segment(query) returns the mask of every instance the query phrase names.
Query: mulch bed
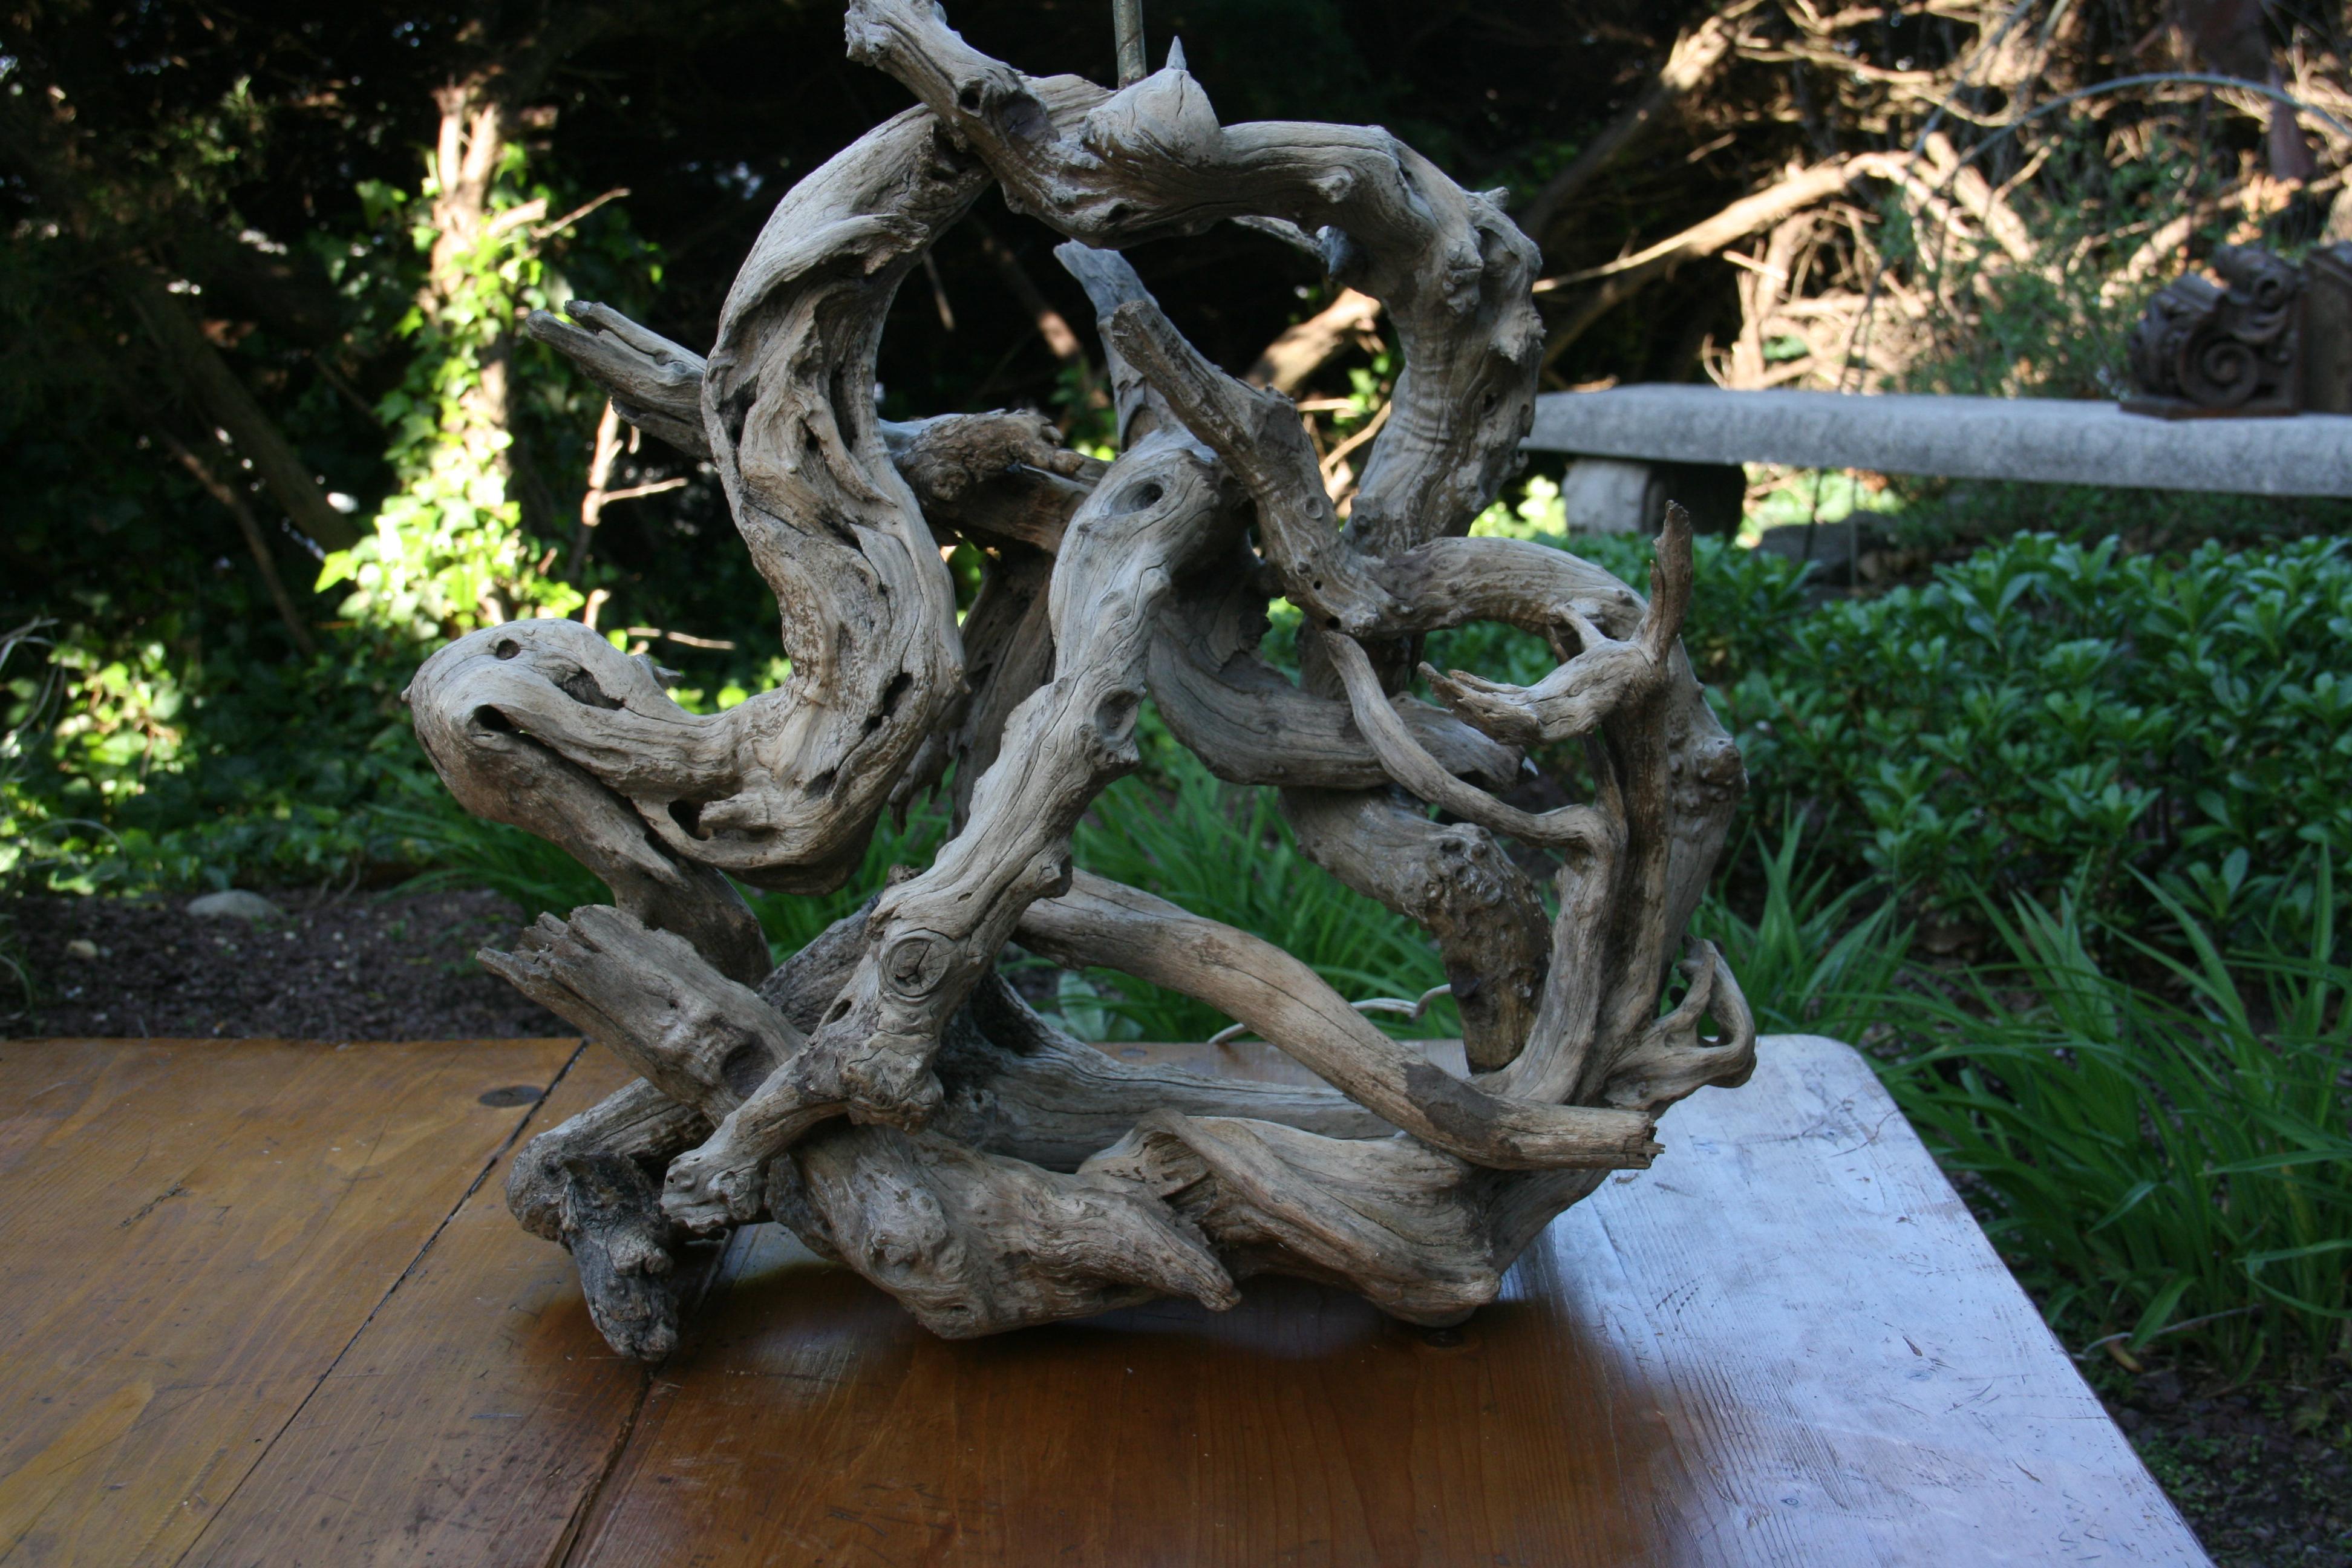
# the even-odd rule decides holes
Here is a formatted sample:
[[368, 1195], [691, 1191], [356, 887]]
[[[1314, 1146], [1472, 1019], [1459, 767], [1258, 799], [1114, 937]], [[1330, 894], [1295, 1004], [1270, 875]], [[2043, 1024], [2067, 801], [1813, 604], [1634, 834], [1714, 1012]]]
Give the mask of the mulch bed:
[[475, 891], [390, 895], [272, 892], [282, 919], [193, 918], [184, 895], [129, 898], [26, 897], [0, 909], [0, 951], [25, 968], [24, 984], [0, 969], [0, 1037], [244, 1037], [357, 1040], [443, 1039], [563, 1036], [578, 1031], [478, 968], [472, 955], [482, 945], [508, 946], [521, 923], [517, 910], [496, 894]]

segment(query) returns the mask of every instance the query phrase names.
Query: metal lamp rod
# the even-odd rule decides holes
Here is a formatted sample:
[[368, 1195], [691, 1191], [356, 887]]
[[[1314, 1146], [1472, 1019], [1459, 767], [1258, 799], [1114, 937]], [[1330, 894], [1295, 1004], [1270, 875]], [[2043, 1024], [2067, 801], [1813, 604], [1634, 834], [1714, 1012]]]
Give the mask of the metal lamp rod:
[[1118, 85], [1123, 88], [1140, 80], [1149, 73], [1146, 59], [1141, 0], [1112, 0]]

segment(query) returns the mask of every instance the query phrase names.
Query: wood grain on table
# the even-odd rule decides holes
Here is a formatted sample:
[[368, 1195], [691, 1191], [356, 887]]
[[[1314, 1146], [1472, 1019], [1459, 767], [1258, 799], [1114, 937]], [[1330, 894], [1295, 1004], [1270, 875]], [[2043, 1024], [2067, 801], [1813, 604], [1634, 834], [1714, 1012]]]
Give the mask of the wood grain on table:
[[[1505, 1298], [1452, 1333], [1406, 1329], [1339, 1290], [1260, 1279], [1229, 1314], [1173, 1302], [970, 1343], [935, 1340], [861, 1280], [766, 1226], [737, 1234], [718, 1261], [681, 1352], [651, 1376], [609, 1354], [592, 1331], [562, 1251], [514, 1227], [499, 1193], [514, 1146], [623, 1081], [604, 1053], [558, 1041], [334, 1047], [273, 1043], [55, 1042], [0, 1044], [0, 1230], [20, 1267], [0, 1277], [0, 1564], [479, 1564], [629, 1568], [787, 1564], [1569, 1564], [2201, 1563], [2206, 1560], [1859, 1058], [1832, 1041], [1769, 1039], [1750, 1087], [1702, 1092], [1665, 1118], [1657, 1168], [1612, 1181], [1551, 1226], [1507, 1279]], [[1263, 1078], [1298, 1071], [1264, 1047], [1106, 1047]], [[508, 1084], [553, 1089], [543, 1107], [484, 1106], [484, 1093]]]
[[271, 1042], [0, 1042], [0, 1178], [6, 1191], [0, 1299], [0, 1563], [121, 1565], [178, 1562], [245, 1479], [520, 1125], [524, 1110], [480, 1104], [483, 1093], [520, 1083], [543, 1089], [580, 1048], [577, 1040], [446, 1045], [310, 1046]]

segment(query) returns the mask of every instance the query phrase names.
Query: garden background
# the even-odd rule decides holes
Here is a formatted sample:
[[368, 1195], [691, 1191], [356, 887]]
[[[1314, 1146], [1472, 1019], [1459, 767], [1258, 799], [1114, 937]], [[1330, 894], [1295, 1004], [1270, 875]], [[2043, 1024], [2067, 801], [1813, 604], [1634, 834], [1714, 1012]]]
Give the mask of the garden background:
[[[706, 342], [734, 268], [781, 192], [902, 101], [843, 58], [838, 6], [800, 0], [315, 5], [11, 0], [0, 13], [0, 1000], [9, 1033], [207, 1034], [240, 1026], [196, 969], [319, 949], [302, 984], [340, 994], [461, 973], [476, 929], [604, 895], [547, 846], [457, 815], [410, 736], [399, 693], [422, 655], [454, 634], [520, 616], [572, 616], [675, 670], [687, 705], [721, 709], [782, 679], [772, 609], [708, 468], [615, 423], [586, 384], [517, 329], [521, 310], [601, 300], [683, 343]], [[1768, 1023], [1863, 1044], [2042, 1307], [2224, 1562], [2344, 1562], [2352, 1552], [2352, 1134], [2347, 1134], [2347, 944], [2335, 890], [2352, 845], [2352, 504], [1754, 470], [1739, 537], [1703, 541], [1691, 650], [1747, 757], [1752, 791], [1701, 927], [1724, 943]], [[1549, 389], [1646, 380], [2054, 397], [2115, 396], [2126, 331], [2154, 290], [2231, 242], [2300, 254], [2351, 234], [2346, 14], [2317, 0], [1927, 0], [1923, 4], [1154, 0], [1154, 54], [1175, 34], [1222, 117], [1378, 121], [1508, 205], [1543, 251]], [[1146, 718], [1146, 768], [1109, 791], [1079, 833], [1079, 862], [1276, 941], [1356, 996], [1416, 996], [1444, 976], [1423, 935], [1297, 856], [1270, 799], [1221, 787]], [[902, 293], [881, 352], [886, 415], [1034, 405], [1095, 447], [1110, 421], [1083, 294], [1050, 260], [1050, 236], [989, 196]], [[1263, 237], [1231, 226], [1131, 258], [1193, 342], [1297, 396], [1342, 510], [1396, 368], [1377, 310]], [[1034, 68], [1112, 77], [1108, 8], [1094, 0], [962, 0], [950, 16], [983, 49]], [[1198, 1038], [1225, 1020], [1125, 977], [1038, 968], [1023, 984], [1081, 1036]], [[831, 898], [752, 895], [781, 956], [937, 843], [942, 814], [919, 803]], [[1535, 459], [1476, 528], [1561, 542], [1642, 582], [1643, 542], [1566, 538], [1557, 459]], [[1432, 660], [1523, 680], [1552, 663], [1532, 638], [1476, 628], [1433, 639]], [[222, 934], [178, 915], [188, 893], [256, 889], [292, 917]], [[1450, 1032], [1444, 1002], [1406, 1029]]]

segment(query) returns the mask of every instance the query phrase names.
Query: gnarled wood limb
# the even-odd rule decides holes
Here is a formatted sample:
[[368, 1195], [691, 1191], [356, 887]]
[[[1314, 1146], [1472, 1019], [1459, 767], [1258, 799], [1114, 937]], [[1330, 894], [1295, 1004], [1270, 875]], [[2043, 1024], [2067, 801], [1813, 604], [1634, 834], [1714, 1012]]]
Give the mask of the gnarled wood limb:
[[[411, 692], [437, 767], [463, 797], [516, 785], [580, 796], [598, 784], [619, 799], [587, 810], [599, 827], [566, 842], [599, 875], [645, 860], [645, 848], [773, 887], [820, 891], [845, 876], [900, 773], [959, 695], [962, 678], [952, 589], [917, 502], [890, 459], [872, 400], [874, 345], [896, 288], [936, 233], [969, 207], [985, 176], [915, 110], [874, 131], [787, 194], [738, 277], [699, 382], [703, 431], [746, 544], [778, 599], [793, 674], [787, 685], [707, 720], [685, 714], [650, 679], [634, 680], [556, 623], [488, 629], [434, 656]], [[560, 338], [603, 370], [637, 355], [664, 373], [626, 391], [670, 408], [693, 369], [685, 353], [605, 314], [587, 345]], [[500, 783], [465, 780], [489, 749]], [[485, 737], [520, 731], [530, 743], [488, 747]], [[730, 913], [704, 916], [703, 925], [740, 925]], [[662, 924], [687, 923], [679, 909], [662, 907]], [[586, 682], [578, 693], [558, 684], [572, 670]]]
[[[717, 468], [744, 541], [780, 603], [791, 681], [716, 718], [678, 710], [651, 668], [567, 621], [493, 627], [436, 655], [411, 689], [419, 736], [461, 801], [562, 842], [614, 888], [618, 905], [548, 920], [486, 963], [616, 1051], [641, 1080], [528, 1147], [509, 1186], [517, 1217], [572, 1247], [600, 1328], [628, 1354], [656, 1357], [676, 1342], [673, 1258], [682, 1237], [773, 1215], [877, 1282], [943, 1335], [983, 1333], [1174, 1292], [1228, 1306], [1236, 1279], [1271, 1268], [1347, 1283], [1406, 1319], [1450, 1322], [1486, 1300], [1528, 1237], [1609, 1170], [1648, 1164], [1656, 1113], [1706, 1083], [1738, 1083], [1753, 1066], [1754, 1020], [1718, 952], [1693, 943], [1680, 1000], [1661, 1017], [1663, 978], [1726, 830], [1742, 773], [1678, 646], [1692, 571], [1686, 519], [1669, 519], [1647, 600], [1586, 563], [1538, 544], [1458, 537], [1509, 465], [1534, 390], [1533, 251], [1497, 210], [1376, 129], [1219, 124], [1179, 63], [1114, 94], [1070, 78], [1034, 80], [971, 50], [919, 0], [855, 0], [850, 41], [924, 100], [806, 179], [782, 203], [738, 279], [707, 360], [593, 305], [531, 326], [614, 393], [615, 409]], [[1137, 763], [1132, 726], [1148, 688], [1177, 736], [1230, 781], [1276, 783], [1306, 852], [1433, 932], [1465, 1018], [1467, 1080], [1387, 1037], [1306, 966], [1266, 942], [1076, 869], [1070, 832], [1105, 784]], [[1036, 416], [997, 413], [887, 426], [873, 412], [873, 344], [898, 280], [974, 196], [985, 174], [1078, 244], [1058, 252], [1097, 308], [1125, 452], [1108, 467], [1058, 449]], [[1344, 530], [1289, 401], [1225, 376], [1181, 339], [1113, 247], [1233, 217], [1311, 248], [1392, 317], [1407, 363]], [[1013, 935], [1052, 958], [1118, 969], [1220, 1006], [1313, 1069], [1324, 1088], [1234, 1083], [1120, 1063], [1050, 1028], [991, 970]], [[849, 873], [880, 809], [935, 785], [954, 767], [954, 831], [940, 851], [764, 978], [764, 941], [729, 879], [819, 891]], [[1403, 694], [1423, 634], [1483, 618], [1550, 637], [1561, 668], [1528, 688], [1425, 670], [1445, 710]], [[1527, 745], [1584, 742], [1596, 798], [1545, 814], [1506, 804]], [[1497, 843], [1498, 832], [1561, 849], [1556, 921]], [[1296, 684], [1258, 657], [1276, 593], [1306, 613]], [[939, 546], [959, 537], [981, 547], [985, 585], [960, 629]]]
[[[650, 926], [677, 932], [724, 973], [739, 980], [758, 978], [768, 963], [767, 945], [753, 915], [723, 875], [647, 830], [634, 796], [656, 799], [700, 776], [711, 728], [670, 701], [647, 661], [627, 658], [587, 627], [567, 620], [533, 620], [476, 633], [429, 658], [405, 694], [418, 740], [451, 794], [473, 815], [526, 829], [557, 844], [605, 883], [622, 907]], [[561, 755], [539, 739], [543, 729], [574, 735], [573, 756]], [[566, 710], [587, 708], [594, 718]]]
[[[1213, 568], [1180, 585], [1150, 650], [1150, 690], [1171, 731], [1219, 777], [1234, 784], [1329, 788], [1366, 788], [1383, 783], [1387, 774], [1346, 702], [1307, 692], [1256, 656], [1265, 627], [1265, 593], [1253, 583], [1254, 556]], [[1404, 731], [1448, 773], [1495, 789], [1507, 788], [1520, 772], [1520, 751], [1490, 739], [1441, 710], [1406, 695], [1383, 699]]]
[[1595, 807], [1574, 805], [1534, 814], [1507, 805], [1453, 776], [1414, 740], [1390, 707], [1368, 657], [1353, 639], [1335, 631], [1324, 638], [1330, 658], [1345, 684], [1353, 714], [1391, 778], [1419, 796], [1463, 818], [1536, 845], [1588, 846], [1602, 840], [1612, 826]]
[[[917, 1136], [837, 1122], [769, 1173], [740, 1209], [745, 1218], [771, 1209], [852, 1261], [944, 1334], [977, 1333], [1098, 1310], [1170, 1290], [1229, 1306], [1230, 1283], [1183, 1221], [1116, 1185], [1060, 1176], [1156, 1108], [1213, 1117], [1273, 1117], [1339, 1138], [1388, 1136], [1392, 1130], [1334, 1091], [1202, 1078], [1178, 1069], [1128, 1066], [1051, 1031], [993, 976], [951, 1024], [938, 1063], [947, 1090], [934, 1127]], [[608, 909], [582, 909], [567, 923], [546, 919], [515, 953], [485, 953], [488, 965], [572, 1019], [649, 1077], [531, 1142], [509, 1178], [509, 1205], [527, 1227], [572, 1247], [598, 1327], [622, 1352], [655, 1361], [676, 1345], [674, 1254], [679, 1238], [646, 1173], [705, 1134], [740, 1099], [748, 1052], [772, 1053], [799, 1037], [809, 997], [831, 994], [865, 948], [862, 917], [844, 923], [773, 977], [781, 1009], [711, 971], [683, 943]]]
[[1465, 1056], [1475, 1071], [1499, 1069], [1519, 1053], [1533, 1022], [1549, 957], [1548, 922], [1534, 882], [1486, 831], [1469, 822], [1438, 824], [1389, 790], [1349, 791], [1291, 788], [1283, 792], [1280, 807], [1304, 851], [1347, 886], [1420, 921], [1436, 942], [1462, 1024]]
[[[1153, 693], [1172, 732], [1229, 782], [1288, 785], [1284, 808], [1307, 854], [1348, 885], [1419, 920], [1436, 935], [1464, 1020], [1465, 1047], [1475, 1068], [1497, 1068], [1517, 1053], [1532, 1018], [1547, 949], [1541, 907], [1527, 879], [1475, 826], [1444, 828], [1399, 807], [1380, 790], [1350, 797], [1330, 792], [1381, 783], [1379, 742], [1358, 716], [1297, 687], [1257, 659], [1265, 593], [1246, 569], [1212, 574], [1208, 592], [1180, 598], [1152, 657]], [[1234, 396], [1234, 385], [1189, 348], [1117, 258], [1091, 251], [1087, 272], [1114, 364], [1204, 425], [1223, 416], [1228, 435], [1211, 440], [1249, 482], [1271, 555], [1291, 561], [1283, 579], [1311, 615], [1326, 592], [1325, 572], [1372, 578], [1381, 564], [1341, 538], [1295, 413], [1286, 398]], [[1519, 760], [1514, 750], [1486, 752], [1410, 698], [1383, 697], [1415, 755], [1433, 759], [1437, 772], [1501, 790], [1516, 779]], [[1372, 579], [1357, 589], [1361, 600], [1402, 616], [1405, 605]], [[1592, 598], [1633, 601], [1615, 580], [1593, 571]], [[1280, 449], [1279, 461], [1259, 456], [1267, 441]], [[1151, 368], [1149, 375], [1129, 367], [1131, 355]]]
[[[877, 420], [890, 458], [917, 498], [927, 522], [993, 541], [1011, 540], [1052, 551], [1069, 513], [1100, 476], [1105, 465], [1058, 446], [1051, 422], [1035, 416], [1000, 411], [898, 423]], [[714, 455], [702, 424], [701, 394], [705, 360], [602, 304], [573, 300], [564, 307], [568, 320], [537, 310], [526, 317], [525, 331], [562, 353], [607, 392], [619, 416], [696, 458], [709, 461]]]
[[525, 317], [525, 332], [560, 352], [606, 391], [615, 412], [624, 419], [693, 458], [709, 461], [713, 455], [701, 418], [700, 395], [705, 365], [703, 357], [643, 327], [604, 304], [577, 300], [565, 303], [563, 318], [535, 309]]
[[891, 459], [921, 504], [923, 515], [936, 531], [954, 531], [992, 547], [1024, 545], [1054, 553], [1071, 516], [1107, 471], [1105, 463], [1058, 446], [1053, 423], [1037, 415], [1002, 412], [957, 415], [883, 426]]
[[1245, 1025], [1360, 1103], [1429, 1145], [1495, 1169], [1634, 1168], [1646, 1166], [1656, 1152], [1650, 1119], [1580, 1106], [1498, 1098], [1453, 1077], [1381, 1032], [1303, 963], [1261, 939], [1189, 913], [1152, 896], [1080, 872], [1067, 894], [1032, 906], [1018, 928], [1024, 943], [1066, 964], [1109, 966], [1209, 1003]]
[[1367, 549], [1384, 553], [1465, 528], [1517, 459], [1515, 446], [1529, 426], [1541, 329], [1529, 295], [1538, 254], [1488, 196], [1465, 192], [1425, 159], [1381, 129], [1280, 121], [1220, 126], [1198, 81], [1172, 65], [1114, 94], [1071, 77], [1033, 79], [968, 47], [926, 0], [853, 0], [847, 19], [850, 54], [898, 78], [990, 166], [1012, 203], [1075, 239], [1109, 248], [1199, 230], [1222, 218], [1270, 218], [1318, 238], [1333, 277], [1381, 301], [1398, 331], [1405, 363], [1393, 392], [1394, 413], [1366, 463], [1349, 527]]
[[659, 1208], [656, 1176], [676, 1152], [707, 1136], [710, 1120], [639, 1079], [592, 1108], [530, 1141], [510, 1168], [505, 1194], [509, 1210], [527, 1230], [566, 1246], [577, 1259], [586, 1302], [600, 1332], [621, 1354], [657, 1361], [676, 1345], [678, 1274], [674, 1258], [679, 1238]]
[[1067, 885], [1069, 832], [1096, 793], [1138, 761], [1132, 736], [1154, 616], [1173, 575], [1204, 556], [1236, 526], [1218, 473], [1185, 438], [1162, 431], [1122, 457], [1070, 523], [1050, 589], [1056, 678], [1013, 710], [997, 762], [975, 788], [968, 828], [944, 847], [930, 869], [887, 891], [872, 914], [873, 946], [802, 1056], [723, 1121], [708, 1143], [672, 1164], [665, 1203], [682, 1223], [706, 1227], [721, 1224], [751, 1173], [803, 1131], [810, 1107], [840, 1100], [865, 1120], [919, 1123], [936, 1103], [939, 1089], [929, 1069], [944, 1024], [998, 952], [1026, 905]]
[[1145, 1118], [1127, 1138], [1089, 1161], [1082, 1173], [1127, 1184], [1165, 1200], [1213, 1242], [1237, 1279], [1265, 1271], [1302, 1276], [1351, 1288], [1399, 1319], [1433, 1326], [1458, 1322], [1497, 1294], [1502, 1275], [1542, 1224], [1599, 1185], [1601, 1170], [1567, 1170], [1528, 1173], [1489, 1172], [1405, 1139], [1338, 1142], [1268, 1121], [1192, 1117], [1165, 1110]]
[[598, 1152], [574, 1156], [564, 1163], [565, 1193], [562, 1239], [573, 1257], [593, 1321], [607, 1342], [623, 1354], [649, 1363], [663, 1359], [677, 1346], [677, 1277], [671, 1252], [671, 1227], [659, 1208], [656, 1187], [637, 1163], [621, 1154]]
[[[841, 1125], [803, 1142], [772, 1167], [771, 1205], [813, 1246], [842, 1260], [898, 1299], [918, 1321], [944, 1338], [962, 1339], [1106, 1310], [1169, 1294], [1189, 1296], [1217, 1310], [1238, 1302], [1232, 1280], [1196, 1228], [1150, 1194], [1118, 1181], [1052, 1173], [1024, 1163], [991, 1156], [937, 1134]], [[790, 1181], [799, 1192], [773, 1194]]]

